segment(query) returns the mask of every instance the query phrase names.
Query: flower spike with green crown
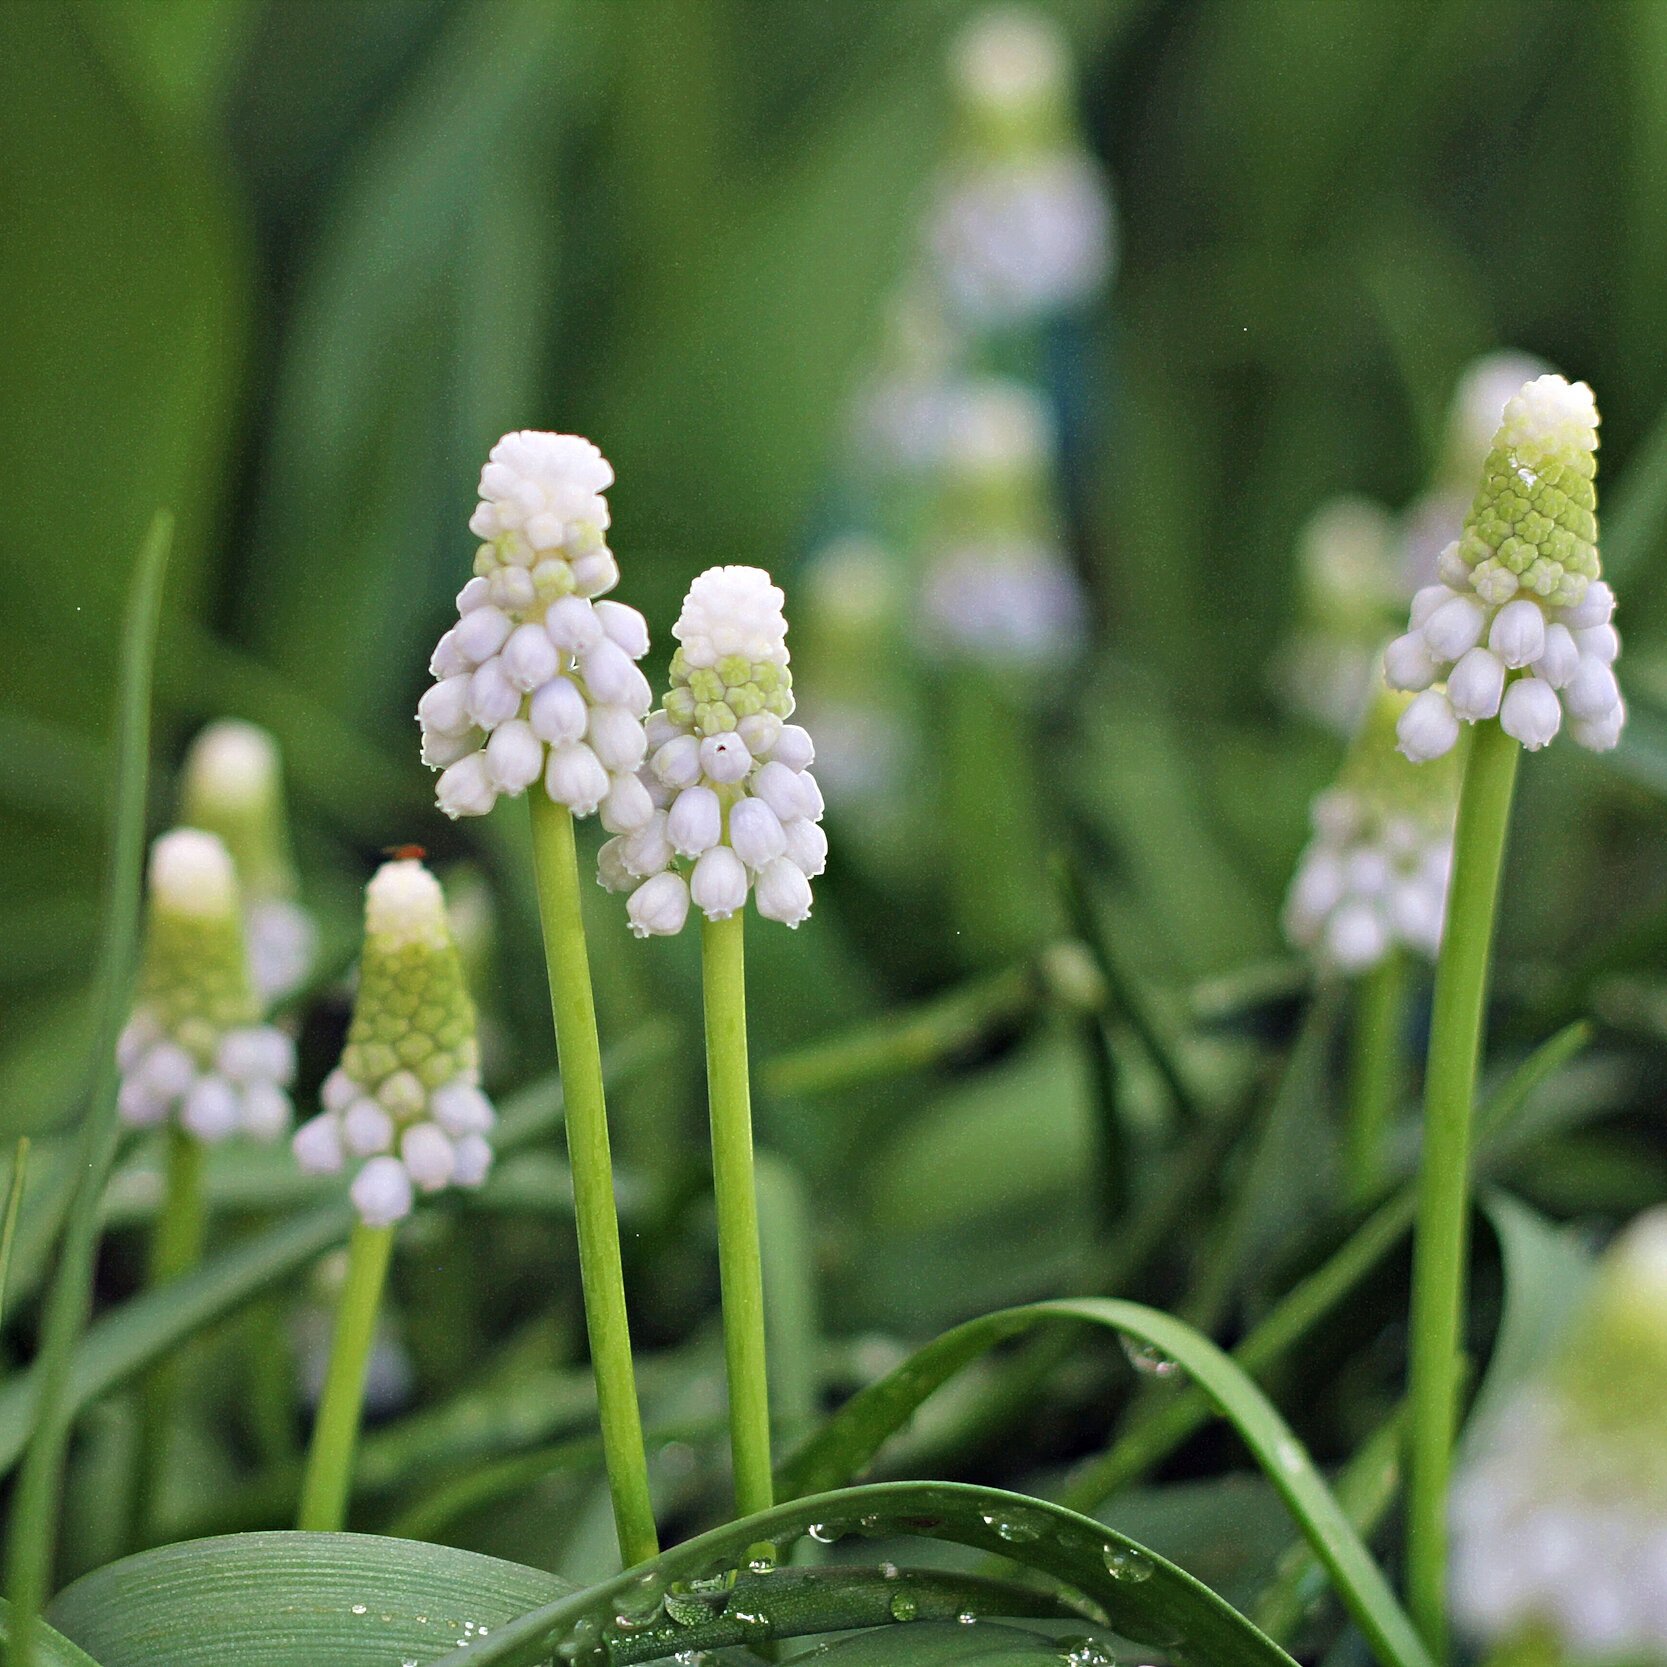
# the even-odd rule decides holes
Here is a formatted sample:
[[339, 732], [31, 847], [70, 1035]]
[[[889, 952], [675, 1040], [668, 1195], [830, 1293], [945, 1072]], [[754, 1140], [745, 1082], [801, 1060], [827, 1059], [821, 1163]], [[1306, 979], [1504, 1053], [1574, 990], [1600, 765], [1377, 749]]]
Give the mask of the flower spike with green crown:
[[1450, 1597], [1458, 1623], [1478, 1637], [1506, 1648], [1542, 1633], [1553, 1647], [1542, 1659], [1576, 1662], [1641, 1662], [1667, 1660], [1667, 1406], [1667, 1208], [1638, 1218], [1605, 1256], [1567, 1339], [1534, 1380], [1519, 1388], [1478, 1438], [1460, 1471], [1451, 1500], [1455, 1555]]
[[1395, 725], [1411, 697], [1384, 690], [1370, 709], [1335, 784], [1317, 797], [1312, 808], [1313, 837], [1301, 856], [1285, 908], [1284, 925], [1291, 942], [1348, 975], [1379, 965], [1399, 944], [1431, 958], [1439, 949], [1451, 865], [1457, 785], [1456, 771], [1446, 763], [1434, 770], [1416, 770], [1395, 750]]
[[131, 1127], [153, 1127], [175, 1120], [181, 1129], [205, 1143], [217, 1143], [239, 1133], [268, 1141], [279, 1139], [290, 1127], [291, 1105], [287, 1090], [295, 1068], [294, 1046], [282, 1031], [261, 1023], [261, 1007], [250, 981], [237, 879], [230, 854], [218, 837], [200, 830], [182, 827], [160, 837], [152, 847], [143, 957], [136, 1008], [118, 1043], [120, 1116]]
[[424, 762], [439, 770], [438, 807], [451, 818], [487, 814], [500, 796], [516, 796], [542, 778], [550, 799], [582, 817], [598, 812], [611, 833], [640, 829], [654, 810], [636, 772], [645, 752], [642, 719], [652, 703], [651, 690], [637, 663], [649, 647], [643, 615], [619, 602], [597, 600], [618, 582], [619, 568], [605, 540], [611, 517], [604, 494], [615, 476], [597, 447], [579, 436], [527, 430], [506, 435], [494, 446], [480, 477], [480, 499], [469, 526], [481, 540], [473, 576], [457, 597], [459, 620], [440, 640], [429, 666], [437, 680], [417, 705]]
[[292, 1148], [303, 1170], [319, 1174], [339, 1172], [351, 1159], [363, 1161], [350, 1191], [354, 1203], [367, 1226], [388, 1226], [410, 1213], [415, 1189], [431, 1194], [451, 1185], [473, 1188], [485, 1181], [493, 1156], [488, 1136], [496, 1120], [493, 1108], [480, 1089], [475, 1018], [439, 883], [419, 860], [384, 863], [367, 886], [364, 949], [353, 1016], [341, 1062], [322, 1085], [323, 1112], [297, 1131]]
[[185, 824], [217, 834], [231, 852], [242, 891], [251, 977], [257, 996], [268, 1005], [293, 993], [305, 981], [316, 955], [317, 927], [311, 915], [296, 899], [297, 881], [289, 843], [278, 748], [268, 731], [242, 720], [226, 719], [210, 723], [196, 736], [185, 759], [182, 786], [182, 811]]
[[1425, 587], [1413, 599], [1410, 629], [1387, 649], [1384, 666], [1391, 686], [1418, 693], [1398, 724], [1401, 748], [1415, 763], [1442, 756], [1457, 743], [1460, 724], [1498, 720], [1504, 731], [1531, 751], [1550, 743], [1567, 714], [1575, 741], [1597, 752], [1616, 746], [1626, 714], [1613, 669], [1620, 643], [1611, 623], [1614, 596], [1599, 574], [1595, 485], [1598, 414], [1590, 387], [1548, 374], [1526, 384], [1507, 404], [1462, 536], [1442, 553], [1439, 583]]
[[609, 891], [628, 891], [631, 930], [641, 937], [676, 934], [686, 922], [691, 900], [711, 920], [724, 920], [742, 909], [751, 890], [760, 915], [796, 927], [811, 914], [811, 880], [823, 871], [827, 853], [822, 796], [809, 770], [815, 751], [807, 731], [786, 721], [794, 711], [782, 592], [758, 567], [730, 566], [709, 569], [693, 580], [673, 633], [679, 641], [664, 707], [648, 718], [649, 759], [641, 778], [655, 810], [643, 828], [607, 842], [599, 855], [599, 880]]

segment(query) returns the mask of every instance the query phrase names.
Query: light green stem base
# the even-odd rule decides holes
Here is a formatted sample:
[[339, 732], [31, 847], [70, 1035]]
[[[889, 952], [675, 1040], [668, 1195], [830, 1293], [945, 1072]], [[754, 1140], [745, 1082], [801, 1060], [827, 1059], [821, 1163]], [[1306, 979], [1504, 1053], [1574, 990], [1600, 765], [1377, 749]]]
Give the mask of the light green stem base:
[[576, 845], [572, 815], [536, 785], [529, 793], [536, 882], [564, 1099], [569, 1161], [572, 1171], [582, 1287], [603, 1444], [621, 1556], [627, 1568], [654, 1556], [658, 1549], [631, 1348], [598, 1033], [580, 899]]
[[762, 1273], [753, 1152], [745, 1004], [744, 915], [736, 914], [724, 921], [702, 921], [703, 983], [711, 1132], [734, 1480], [738, 1515], [746, 1516], [771, 1508], [773, 1492]]
[[1354, 993], [1350, 1055], [1349, 1088], [1344, 1158], [1345, 1178], [1349, 1199], [1358, 1206], [1370, 1201], [1383, 1183], [1386, 1142], [1401, 1080], [1401, 1028], [1407, 980], [1407, 959], [1402, 951], [1393, 948], [1379, 965], [1357, 982]]
[[1446, 1657], [1447, 1500], [1458, 1411], [1467, 1253], [1472, 1105], [1480, 1055], [1496, 902], [1520, 746], [1496, 722], [1475, 725], [1461, 792], [1445, 933], [1437, 968], [1425, 1090], [1425, 1122], [1414, 1260], [1410, 1350], [1410, 1441], [1407, 1510], [1407, 1577], [1409, 1608], [1437, 1660]]
[[[152, 1235], [147, 1273], [148, 1288], [156, 1289], [192, 1271], [200, 1263], [204, 1239], [203, 1172], [205, 1152], [200, 1142], [175, 1124], [168, 1128], [163, 1203]], [[169, 1434], [177, 1389], [178, 1359], [170, 1359], [155, 1366], [141, 1385], [134, 1493], [130, 1507], [128, 1540], [134, 1550], [147, 1543], [169, 1457]]]
[[305, 1467], [296, 1526], [302, 1530], [339, 1531], [345, 1523], [361, 1414], [366, 1373], [373, 1344], [395, 1232], [393, 1227], [372, 1228], [361, 1222], [355, 1224], [349, 1244], [347, 1277], [340, 1297], [325, 1383]]

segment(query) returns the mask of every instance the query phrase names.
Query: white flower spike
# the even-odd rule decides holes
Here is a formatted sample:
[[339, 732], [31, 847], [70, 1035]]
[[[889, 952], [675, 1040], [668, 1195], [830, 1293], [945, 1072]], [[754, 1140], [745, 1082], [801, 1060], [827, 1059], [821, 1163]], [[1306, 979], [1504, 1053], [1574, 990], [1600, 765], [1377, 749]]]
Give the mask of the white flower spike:
[[240, 912], [240, 894], [231, 854], [216, 836], [196, 829], [177, 829], [159, 838], [152, 847], [143, 961], [137, 1004], [118, 1044], [118, 1112], [133, 1127], [159, 1126], [173, 1120], [199, 1140], [214, 1144], [241, 1133], [266, 1142], [281, 1138], [292, 1120], [288, 1090], [295, 1068], [293, 1044], [281, 1030], [260, 1023], [260, 1003], [252, 986]]
[[1301, 856], [1285, 907], [1284, 924], [1288, 938], [1324, 966], [1353, 977], [1373, 968], [1397, 945], [1433, 959], [1440, 946], [1452, 858], [1457, 772], [1448, 764], [1434, 771], [1417, 771], [1395, 753], [1396, 724], [1429, 695], [1407, 696], [1384, 692], [1369, 712], [1335, 785], [1316, 798], [1312, 811], [1313, 837]]
[[437, 680], [417, 705], [423, 760], [440, 772], [436, 802], [448, 817], [485, 815], [501, 797], [518, 795], [542, 779], [544, 791], [582, 817], [599, 811], [616, 832], [643, 823], [653, 807], [627, 787], [637, 768], [642, 719], [653, 699], [637, 662], [648, 650], [648, 632], [640, 613], [620, 603], [596, 600], [618, 582], [618, 567], [605, 539], [610, 519], [605, 494], [614, 472], [594, 445], [578, 436], [521, 430], [500, 439], [483, 470], [471, 529], [483, 540], [475, 560], [475, 575], [458, 595], [458, 622], [442, 638], [429, 667]]
[[297, 899], [298, 884], [290, 848], [282, 784], [281, 758], [275, 740], [266, 730], [241, 720], [225, 719], [210, 724], [197, 735], [185, 759], [182, 782], [182, 817], [186, 825], [216, 834], [231, 853], [243, 894], [244, 927], [255, 994], [269, 1006], [302, 986], [316, 959], [317, 929], [313, 916]]
[[826, 841], [820, 830], [823, 798], [809, 770], [815, 751], [805, 730], [786, 721], [794, 711], [782, 592], [760, 568], [731, 566], [711, 568], [693, 581], [673, 633], [679, 642], [665, 705], [647, 721], [647, 757], [638, 774], [650, 810], [645, 820], [602, 846], [598, 880], [609, 890], [631, 892], [626, 910], [632, 931], [640, 937], [677, 934], [694, 904], [711, 920], [724, 920], [742, 908], [751, 890], [761, 915], [795, 927], [811, 914], [810, 877], [825, 865]]
[[1667, 1657], [1667, 1418], [1660, 1388], [1667, 1377], [1667, 1210], [1658, 1209], [1638, 1219], [1604, 1258], [1572, 1331], [1554, 1359], [1474, 1440], [1451, 1495], [1454, 1558], [1450, 1589], [1455, 1618], [1479, 1640], [1504, 1644], [1533, 1633], [1549, 1634], [1547, 1659], [1584, 1663], [1659, 1661]]
[[1549, 373], [1525, 384], [1506, 404], [1462, 538], [1442, 553], [1439, 584], [1424, 588], [1414, 600], [1410, 630], [1385, 652], [1385, 673], [1392, 687], [1419, 692], [1401, 718], [1401, 751], [1419, 763], [1446, 754], [1457, 742], [1460, 724], [1493, 721], [1530, 751], [1546, 746], [1565, 724], [1580, 745], [1603, 751], [1617, 744], [1625, 710], [1612, 667], [1619, 645], [1610, 621], [1615, 598], [1599, 576], [1595, 488], [1598, 414], [1590, 387]]
[[420, 861], [400, 860], [383, 864], [366, 888], [364, 952], [353, 1016], [341, 1062], [321, 1087], [324, 1111], [297, 1131], [291, 1145], [297, 1162], [309, 1174], [337, 1173], [351, 1160], [364, 1160], [351, 1186], [351, 1198], [367, 1226], [387, 1227], [409, 1213], [417, 1192], [431, 1193], [452, 1185], [476, 1187], [487, 1177], [493, 1155], [486, 1138], [496, 1122], [494, 1110], [480, 1089], [476, 1019], [439, 883]]

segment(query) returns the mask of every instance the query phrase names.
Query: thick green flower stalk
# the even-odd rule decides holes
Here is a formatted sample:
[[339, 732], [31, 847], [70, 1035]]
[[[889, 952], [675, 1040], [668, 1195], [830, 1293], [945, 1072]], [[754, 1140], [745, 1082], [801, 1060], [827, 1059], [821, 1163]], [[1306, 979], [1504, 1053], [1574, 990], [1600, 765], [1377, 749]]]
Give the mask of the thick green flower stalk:
[[1352, 976], [1372, 971], [1402, 948], [1433, 959], [1439, 949], [1450, 873], [1458, 772], [1455, 759], [1420, 770], [1396, 751], [1395, 726], [1411, 697], [1383, 690], [1370, 708], [1334, 785], [1315, 798], [1311, 814], [1313, 837], [1300, 858], [1283, 914], [1287, 937], [1326, 968]]
[[122, 1120], [135, 1129], [171, 1124], [197, 1141], [214, 1144], [241, 1133], [268, 1142], [282, 1137], [292, 1120], [288, 1088], [295, 1066], [293, 1044], [283, 1032], [261, 1022], [261, 1004], [250, 982], [237, 877], [227, 848], [209, 832], [179, 828], [159, 838], [152, 847], [143, 955], [136, 1006], [117, 1048], [121, 1077], [118, 1105]]
[[182, 784], [182, 816], [185, 824], [217, 834], [231, 853], [242, 890], [251, 979], [261, 1002], [270, 1005], [299, 989], [311, 970], [316, 955], [317, 929], [311, 914], [297, 901], [298, 883], [290, 846], [278, 748], [270, 733], [252, 724], [231, 719], [214, 722], [199, 733], [186, 756]]
[[1005, 7], [988, 11], [973, 21], [956, 42], [949, 68], [958, 117], [958, 146], [939, 183], [927, 230], [933, 270], [955, 318], [970, 329], [1002, 328], [1039, 322], [1087, 302], [1105, 285], [1114, 260], [1114, 239], [1110, 187], [1103, 171], [1081, 143], [1074, 109], [1070, 50], [1059, 27], [1035, 10]]
[[1658, 1209], [1634, 1222], [1605, 1257], [1570, 1334], [1538, 1377], [1518, 1389], [1491, 1426], [1480, 1431], [1458, 1476], [1451, 1503], [1455, 1555], [1450, 1589], [1455, 1620], [1479, 1641], [1501, 1647], [1541, 1640], [1540, 1659], [1590, 1663], [1667, 1661], [1667, 1231], [1667, 1210]]
[[1549, 374], [1527, 384], [1507, 403], [1462, 537], [1442, 557], [1441, 582], [1417, 593], [1410, 628], [1385, 654], [1390, 683], [1418, 693], [1396, 724], [1401, 750], [1415, 762], [1442, 758], [1471, 726], [1456, 829], [1453, 876], [1435, 989], [1425, 1087], [1425, 1122], [1412, 1306], [1407, 1556], [1409, 1599], [1426, 1639], [1439, 1654], [1445, 1648], [1446, 1503], [1459, 1401], [1468, 1237], [1471, 1118], [1481, 1047], [1496, 904], [1518, 754], [1547, 745], [1568, 715], [1576, 742], [1598, 751], [1617, 744], [1625, 713], [1612, 667], [1620, 646], [1610, 619], [1615, 598], [1600, 577], [1594, 487], [1598, 415], [1590, 388]]
[[309, 1173], [334, 1173], [358, 1163], [350, 1195], [363, 1220], [372, 1227], [387, 1227], [411, 1212], [415, 1193], [481, 1185], [491, 1166], [494, 1110], [480, 1089], [475, 1017], [438, 881], [419, 861], [405, 860], [384, 863], [367, 887], [364, 946], [354, 1010], [342, 1059], [321, 1088], [324, 1111], [296, 1132], [293, 1145], [297, 1160]]

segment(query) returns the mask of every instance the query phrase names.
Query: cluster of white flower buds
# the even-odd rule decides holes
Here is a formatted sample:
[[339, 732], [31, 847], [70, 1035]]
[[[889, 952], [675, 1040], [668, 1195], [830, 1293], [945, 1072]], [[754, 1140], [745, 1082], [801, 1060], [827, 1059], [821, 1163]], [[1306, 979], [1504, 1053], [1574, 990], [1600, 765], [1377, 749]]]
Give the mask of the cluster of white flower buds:
[[1658, 1209], [1636, 1221], [1603, 1260], [1580, 1314], [1556, 1357], [1479, 1432], [1457, 1477], [1450, 1506], [1453, 1531], [1452, 1603], [1456, 1619], [1480, 1640], [1504, 1646], [1537, 1637], [1543, 1659], [1587, 1663], [1653, 1662], [1667, 1659], [1667, 1408], [1667, 1210]]
[[278, 747], [270, 733], [242, 720], [226, 719], [213, 722], [198, 734], [186, 756], [182, 779], [182, 816], [186, 825], [215, 833], [231, 852], [242, 891], [245, 934], [253, 986], [262, 1003], [269, 1005], [295, 992], [306, 980], [316, 957], [317, 929], [311, 913], [296, 899], [297, 883], [289, 846]]
[[944, 525], [925, 572], [921, 605], [928, 637], [939, 650], [1010, 665], [1054, 664], [1079, 652], [1086, 636], [1088, 608], [1083, 588], [1050, 523], [1049, 482], [1055, 459], [1053, 424], [1040, 399], [1022, 383], [985, 377], [961, 385], [942, 456], [939, 517]]
[[1492, 720], [1530, 751], [1547, 745], [1559, 731], [1566, 711], [1575, 741], [1599, 752], [1616, 746], [1626, 716], [1613, 668], [1620, 644], [1611, 622], [1615, 597], [1599, 576], [1595, 489], [1598, 412], [1589, 386], [1547, 374], [1527, 384], [1506, 405], [1463, 536], [1443, 551], [1437, 583], [1421, 589], [1413, 599], [1410, 630], [1388, 646], [1384, 667], [1391, 687], [1419, 692], [1399, 721], [1400, 748], [1415, 762], [1441, 757], [1457, 743], [1461, 724]]
[[297, 1130], [292, 1145], [298, 1163], [309, 1173], [330, 1175], [359, 1160], [350, 1195], [361, 1217], [370, 1226], [389, 1226], [411, 1212], [415, 1190], [431, 1194], [451, 1185], [472, 1188], [484, 1182], [494, 1157], [488, 1136], [495, 1123], [493, 1108], [480, 1089], [475, 1018], [439, 883], [419, 861], [406, 859], [383, 864], [367, 886], [364, 951], [352, 1022], [340, 1064], [321, 1086], [322, 1113]]
[[965, 132], [962, 158], [943, 177], [929, 223], [929, 240], [940, 284], [952, 309], [972, 325], [997, 327], [1024, 324], [1067, 309], [1091, 297], [1106, 280], [1113, 254], [1110, 190], [1103, 171], [1072, 131], [1070, 53], [1059, 27], [1033, 11], [1004, 7], [976, 19], [956, 45], [951, 69]]
[[610, 516], [603, 493], [615, 477], [596, 446], [578, 436], [522, 430], [505, 436], [493, 448], [480, 478], [480, 501], [469, 525], [482, 542], [472, 578], [457, 598], [459, 621], [442, 637], [429, 666], [437, 680], [418, 703], [423, 760], [442, 772], [436, 793], [440, 809], [450, 817], [485, 815], [501, 795], [516, 796], [541, 778], [551, 799], [584, 817], [599, 810], [611, 832], [641, 828], [653, 810], [635, 774], [643, 758], [643, 718], [653, 702], [650, 687], [637, 662], [648, 650], [648, 632], [641, 614], [626, 605], [597, 599], [618, 582], [618, 566], [604, 539]]
[[751, 890], [760, 915], [794, 927], [810, 916], [811, 879], [823, 872], [827, 853], [822, 796], [808, 768], [815, 753], [807, 731], [786, 721], [793, 709], [782, 592], [760, 568], [732, 566], [709, 569], [692, 583], [673, 633], [680, 645], [671, 665], [672, 686], [664, 704], [646, 723], [648, 758], [638, 778], [651, 812], [641, 824], [602, 846], [599, 879], [608, 890], [630, 893], [627, 915], [638, 937], [675, 934], [683, 928], [692, 902], [712, 921], [728, 918], [743, 907]]
[[296, 1064], [290, 1037], [260, 1021], [260, 1006], [250, 983], [237, 880], [231, 856], [219, 838], [200, 830], [182, 827], [160, 837], [152, 847], [143, 961], [137, 1004], [118, 1042], [118, 1114], [129, 1127], [155, 1127], [171, 1121], [204, 1143], [217, 1143], [240, 1133], [266, 1142], [278, 1139], [289, 1129], [292, 1111], [288, 1090]]
[[1313, 837], [1300, 858], [1284, 911], [1284, 930], [1294, 945], [1313, 954], [1322, 965], [1354, 976], [1376, 967], [1399, 945], [1434, 959], [1442, 936], [1453, 851], [1456, 775], [1451, 768], [1417, 772], [1394, 751], [1394, 726], [1408, 698], [1385, 692], [1369, 711], [1336, 784], [1315, 798], [1311, 814]]

